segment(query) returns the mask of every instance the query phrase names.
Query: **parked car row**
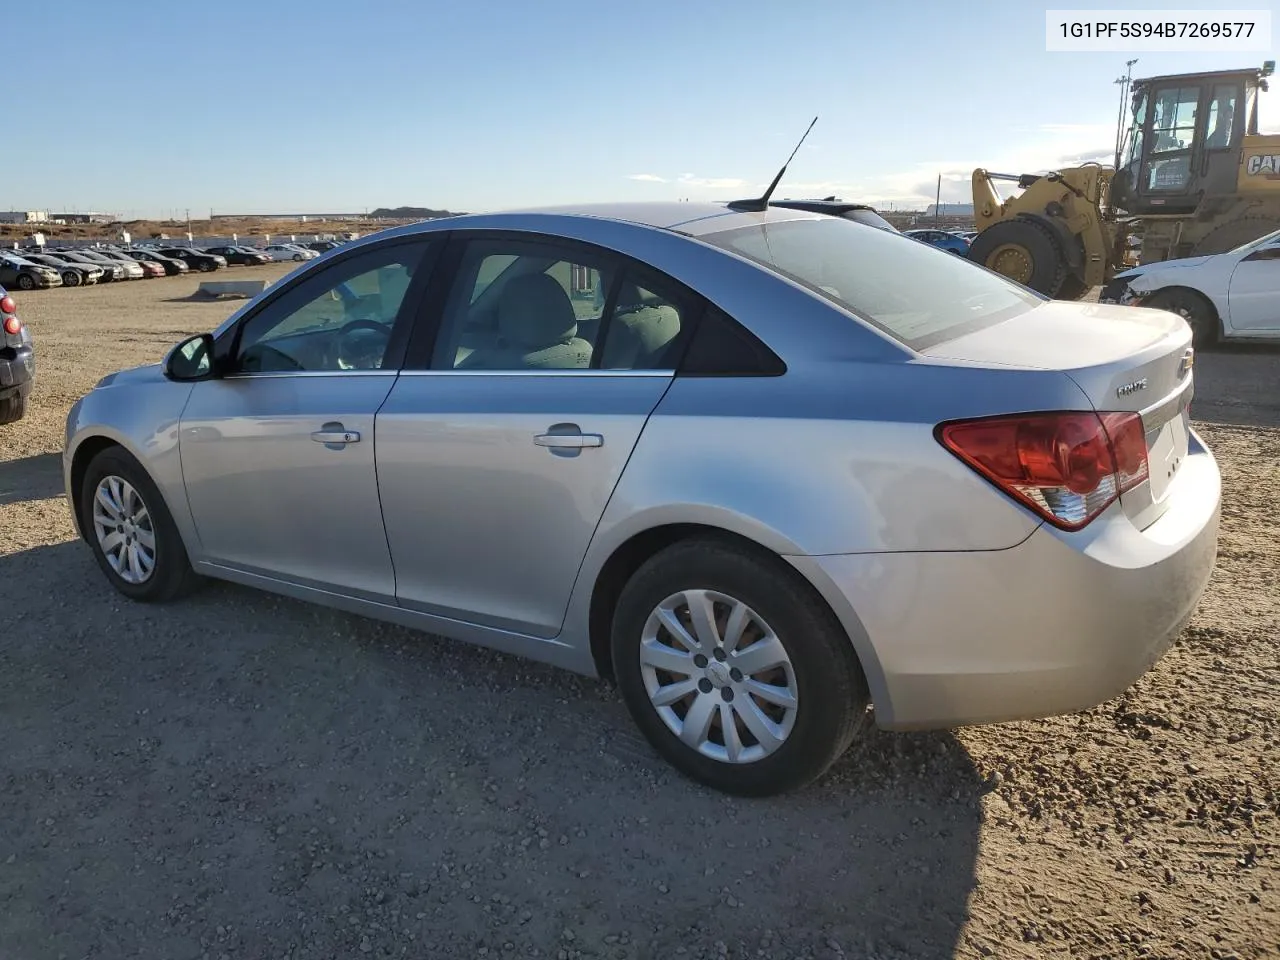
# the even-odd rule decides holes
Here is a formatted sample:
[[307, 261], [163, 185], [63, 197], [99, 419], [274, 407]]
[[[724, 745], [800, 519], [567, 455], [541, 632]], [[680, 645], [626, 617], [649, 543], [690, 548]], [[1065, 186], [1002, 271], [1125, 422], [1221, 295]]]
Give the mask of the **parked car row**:
[[222, 245], [202, 249], [186, 246], [110, 246], [86, 248], [50, 248], [0, 249], [0, 284], [24, 290], [82, 286], [100, 283], [178, 275], [192, 271], [211, 272], [231, 266], [254, 266], [268, 263], [311, 260], [340, 245], [344, 241], [315, 241], [307, 244], [277, 243], [259, 247], [244, 245]]
[[971, 239], [959, 233], [935, 229], [913, 229], [902, 232], [907, 236], [911, 238], [962, 256], [967, 256]]

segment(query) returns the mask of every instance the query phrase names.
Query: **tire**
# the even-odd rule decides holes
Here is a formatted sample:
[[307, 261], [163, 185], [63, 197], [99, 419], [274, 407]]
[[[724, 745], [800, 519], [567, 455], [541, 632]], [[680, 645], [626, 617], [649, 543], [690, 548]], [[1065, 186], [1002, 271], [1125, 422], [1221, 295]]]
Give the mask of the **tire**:
[[983, 231], [974, 240], [969, 249], [969, 259], [1049, 297], [1057, 297], [1066, 274], [1066, 262], [1057, 242], [1047, 229], [1032, 221], [1024, 219], [1015, 219], [997, 223]]
[[26, 396], [19, 392], [0, 400], [0, 425], [17, 422], [25, 417], [27, 402]]
[[213, 272], [214, 267], [211, 263], [201, 261], [198, 265], [198, 270], [201, 272]]
[[[728, 540], [710, 538], [682, 541], [654, 555], [635, 572], [622, 590], [612, 620], [611, 649], [615, 678], [632, 717], [650, 743], [673, 766], [691, 779], [733, 795], [764, 796], [796, 789], [816, 780], [846, 751], [866, 722], [869, 698], [866, 682], [844, 630], [811, 585], [780, 560]], [[717, 636], [701, 644], [693, 638], [681, 648], [661, 624], [659, 608], [680, 620], [685, 610], [711, 599]], [[718, 640], [733, 617], [734, 603], [748, 608], [745, 646], [720, 645]], [[746, 692], [751, 677], [794, 694], [790, 709]], [[773, 665], [777, 654], [766, 657], [762, 627], [770, 630], [780, 646], [784, 661], [765, 672], [748, 664]], [[689, 717], [704, 717], [695, 747], [687, 745], [675, 730], [695, 721]], [[724, 725], [727, 718], [735, 734], [737, 763]], [[752, 727], [779, 735], [777, 741], [751, 735]], [[712, 656], [692, 655], [690, 644]], [[661, 698], [669, 702], [655, 705], [651, 689]], [[671, 670], [653, 666], [654, 660], [673, 666]]]
[[79, 273], [70, 270], [62, 273], [63, 282], [64, 286], [71, 287], [79, 286], [81, 283], [81, 277]]
[[34, 278], [30, 274], [22, 273], [17, 276], [16, 285], [19, 289], [26, 291], [34, 290], [37, 284]]
[[1219, 318], [1212, 304], [1198, 292], [1185, 288], [1172, 288], [1158, 291], [1153, 296], [1142, 302], [1142, 306], [1166, 310], [1183, 316], [1192, 328], [1193, 344], [1196, 348], [1206, 348], [1215, 345], [1219, 341], [1220, 329]]
[[[120, 447], [110, 447], [96, 454], [85, 471], [80, 491], [79, 505], [81, 528], [102, 570], [116, 590], [131, 599], [142, 602], [163, 602], [175, 599], [190, 591], [199, 582], [191, 567], [181, 536], [158, 489], [138, 462]], [[150, 568], [140, 560], [131, 570], [126, 552], [112, 550], [117, 562], [110, 560], [103, 543], [110, 530], [104, 522], [113, 519], [125, 521], [115, 535], [135, 536], [139, 555], [146, 552], [146, 534], [150, 534], [153, 547]], [[99, 507], [97, 495], [101, 484], [113, 492], [110, 499], [127, 509], [113, 511], [104, 503]], [[135, 505], [140, 502], [146, 515], [140, 515]], [[117, 564], [125, 567], [124, 575], [116, 569]], [[131, 488], [135, 496], [128, 495], [127, 488]], [[109, 549], [115, 546], [107, 540]]]
[[1069, 273], [1063, 280], [1055, 297], [1060, 300], [1078, 300], [1090, 290], [1082, 280]]
[[296, 254], [292, 259], [299, 262], [304, 260], [304, 256], [300, 254]]

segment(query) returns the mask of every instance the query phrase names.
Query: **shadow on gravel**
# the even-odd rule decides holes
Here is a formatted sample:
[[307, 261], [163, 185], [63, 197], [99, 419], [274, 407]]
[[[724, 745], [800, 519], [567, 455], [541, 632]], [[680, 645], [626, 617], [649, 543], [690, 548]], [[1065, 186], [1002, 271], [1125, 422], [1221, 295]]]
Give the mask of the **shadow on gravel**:
[[61, 454], [47, 453], [10, 461], [0, 461], [0, 505], [14, 504], [27, 501], [47, 499], [64, 495]]
[[967, 755], [950, 735], [871, 735], [818, 784], [788, 797], [751, 801], [720, 796], [675, 776], [637, 737], [619, 700], [608, 686], [522, 661], [228, 585], [212, 584], [185, 601], [161, 607], [130, 603], [111, 591], [82, 543], [63, 543], [0, 558], [7, 600], [0, 652], [0, 785], [7, 825], [0, 836], [0, 941], [13, 956], [258, 957], [508, 956], [642, 958], [694, 957], [947, 958], [956, 953], [975, 880], [982, 786]]
[[1244, 426], [1280, 427], [1280, 392], [1275, 387], [1280, 381], [1280, 346], [1232, 343], [1197, 351], [1195, 359], [1195, 394], [1191, 408], [1194, 420]]

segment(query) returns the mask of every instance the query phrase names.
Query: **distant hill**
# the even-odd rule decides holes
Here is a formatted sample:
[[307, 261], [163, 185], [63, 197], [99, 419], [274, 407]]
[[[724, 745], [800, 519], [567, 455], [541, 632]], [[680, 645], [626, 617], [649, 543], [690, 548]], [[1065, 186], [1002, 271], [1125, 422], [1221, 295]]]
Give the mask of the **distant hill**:
[[395, 208], [378, 208], [370, 212], [369, 217], [377, 219], [433, 219], [461, 215], [454, 212], [421, 207], [403, 206]]

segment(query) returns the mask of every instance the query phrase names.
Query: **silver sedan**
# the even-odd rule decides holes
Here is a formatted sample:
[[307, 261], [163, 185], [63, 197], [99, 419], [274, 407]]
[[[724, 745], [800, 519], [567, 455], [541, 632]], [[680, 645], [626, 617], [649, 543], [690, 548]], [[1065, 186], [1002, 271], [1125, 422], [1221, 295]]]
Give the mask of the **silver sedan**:
[[883, 729], [931, 728], [1042, 716], [1085, 708], [1121, 692], [1160, 658], [1194, 611], [1215, 563], [1220, 477], [1213, 455], [1189, 426], [1193, 356], [1189, 326], [1176, 314], [1147, 309], [1051, 302], [949, 253], [847, 220], [783, 208], [757, 212], [684, 204], [561, 209], [456, 217], [375, 234], [305, 266], [242, 308], [217, 330], [177, 344], [162, 363], [109, 375], [69, 412], [64, 460], [66, 490], [78, 528], [113, 587], [137, 601], [171, 600], [204, 576], [222, 578], [614, 679], [643, 734], [683, 773], [725, 791], [758, 795], [794, 788], [819, 777], [873, 719]]

